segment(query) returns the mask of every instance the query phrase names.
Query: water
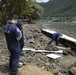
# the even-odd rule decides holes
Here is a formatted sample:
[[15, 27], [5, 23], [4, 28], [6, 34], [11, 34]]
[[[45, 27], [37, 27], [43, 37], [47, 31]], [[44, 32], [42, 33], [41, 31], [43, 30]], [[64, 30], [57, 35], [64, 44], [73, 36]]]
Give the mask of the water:
[[70, 22], [52, 22], [44, 20], [45, 21], [41, 21], [37, 22], [41, 25], [42, 25], [47, 28], [51, 30], [58, 31], [62, 33], [67, 35], [76, 39], [76, 23]]

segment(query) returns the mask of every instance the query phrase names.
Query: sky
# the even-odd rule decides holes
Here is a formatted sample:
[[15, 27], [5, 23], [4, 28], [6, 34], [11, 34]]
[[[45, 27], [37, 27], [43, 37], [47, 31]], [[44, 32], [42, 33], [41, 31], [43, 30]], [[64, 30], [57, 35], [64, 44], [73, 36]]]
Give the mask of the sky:
[[36, 0], [36, 2], [46, 2], [50, 0], [48, 0]]

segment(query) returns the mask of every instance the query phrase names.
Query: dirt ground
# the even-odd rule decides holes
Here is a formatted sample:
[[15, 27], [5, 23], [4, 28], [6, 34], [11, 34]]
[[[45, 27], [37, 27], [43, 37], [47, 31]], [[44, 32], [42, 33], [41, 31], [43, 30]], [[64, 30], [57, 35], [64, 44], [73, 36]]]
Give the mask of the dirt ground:
[[29, 64], [27, 65], [22, 68], [20, 68], [20, 71], [21, 75], [53, 75], [51, 72], [45, 71], [42, 69], [33, 64]]
[[[56, 75], [76, 75], [76, 54], [75, 50], [71, 50], [71, 51], [67, 53], [67, 55], [62, 54], [58, 54], [61, 55], [61, 58], [55, 59], [56, 60], [52, 59], [51, 59], [47, 57], [46, 58], [46, 54], [50, 54], [48, 53], [37, 53], [29, 51], [23, 51], [24, 54], [25, 55], [20, 57], [20, 62], [24, 63], [22, 64], [24, 65], [20, 68], [19, 69], [21, 73], [21, 75], [25, 75], [23, 74], [30, 75], [39, 75], [37, 74], [42, 75], [40, 74], [44, 75], [42, 74], [47, 75], [53, 75], [51, 74]], [[54, 51], [59, 50], [55, 47], [54, 43], [48, 47], [47, 46], [48, 41], [49, 43], [50, 38], [49, 38], [43, 34], [42, 35], [41, 30], [43, 27], [39, 25], [35, 24], [34, 25], [32, 24], [28, 25], [27, 26], [24, 30], [25, 39], [25, 43], [24, 47], [27, 48], [25, 47], [30, 47], [35, 49], [37, 50], [41, 49], [40, 50], [48, 49], [46, 50]], [[9, 58], [10, 54], [7, 48], [5, 37], [3, 31], [2, 27], [1, 29], [0, 27], [0, 75], [9, 75], [8, 72], [9, 74], [8, 64], [9, 66], [8, 62], [9, 64]], [[60, 44], [60, 46], [61, 46], [65, 47], [64, 46]], [[29, 64], [34, 64], [32, 65], [27, 65]]]

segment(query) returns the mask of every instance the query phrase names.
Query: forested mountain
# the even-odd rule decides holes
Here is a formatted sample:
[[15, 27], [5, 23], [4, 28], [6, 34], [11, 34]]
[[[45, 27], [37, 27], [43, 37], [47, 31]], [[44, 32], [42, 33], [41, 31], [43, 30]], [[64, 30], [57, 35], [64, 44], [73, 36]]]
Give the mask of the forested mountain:
[[40, 6], [41, 4], [44, 8], [44, 13], [43, 11], [44, 14], [42, 15], [47, 16], [67, 16], [65, 17], [72, 16], [70, 17], [76, 16], [76, 0], [50, 0], [46, 3], [40, 3]]

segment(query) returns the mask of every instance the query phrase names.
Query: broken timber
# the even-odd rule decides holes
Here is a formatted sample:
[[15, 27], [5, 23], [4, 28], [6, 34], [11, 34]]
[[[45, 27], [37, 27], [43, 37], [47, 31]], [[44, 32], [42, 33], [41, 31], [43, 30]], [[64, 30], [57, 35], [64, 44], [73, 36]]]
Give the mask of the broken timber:
[[23, 48], [23, 51], [30, 51], [38, 53], [43, 53], [41, 52], [46, 53], [63, 53], [63, 50], [54, 51], [42, 50], [36, 50], [32, 48]]
[[52, 51], [42, 50], [33, 50], [33, 52], [38, 52], [38, 53], [42, 52], [47, 53], [60, 53], [60, 54], [64, 52], [61, 50], [56, 51]]
[[[74, 49], [76, 49], [76, 39], [73, 38], [66, 35], [62, 34], [62, 36], [60, 36], [59, 42], [64, 45], [68, 47], [70, 47]], [[52, 38], [52, 34], [56, 33], [56, 31], [52, 31], [48, 29], [43, 29], [41, 30], [43, 34], [47, 35], [47, 36]]]

